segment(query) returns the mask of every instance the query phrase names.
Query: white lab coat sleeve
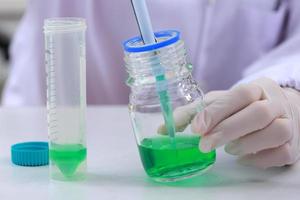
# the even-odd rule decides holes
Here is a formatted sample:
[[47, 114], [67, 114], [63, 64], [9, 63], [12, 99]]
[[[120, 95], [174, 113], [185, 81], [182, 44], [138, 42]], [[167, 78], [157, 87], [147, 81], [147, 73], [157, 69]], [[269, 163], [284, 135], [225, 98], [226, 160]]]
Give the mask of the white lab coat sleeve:
[[290, 3], [289, 8], [290, 9], [289, 14], [286, 39], [279, 45], [277, 47], [247, 68], [246, 69], [243, 74], [243, 79], [237, 83], [246, 83], [254, 80], [260, 77], [267, 77], [272, 79], [283, 87], [289, 87], [294, 88], [300, 91], [300, 19], [300, 0], [290, 0], [289, 3]]
[[43, 30], [43, 15], [46, 13], [43, 7], [48, 8], [46, 4], [50, 1], [45, 1], [30, 0], [27, 5], [27, 11], [23, 17], [15, 34], [10, 49], [11, 60], [10, 67], [10, 73], [3, 92], [2, 102], [3, 106], [38, 106], [45, 105], [46, 99], [46, 77], [44, 59]]

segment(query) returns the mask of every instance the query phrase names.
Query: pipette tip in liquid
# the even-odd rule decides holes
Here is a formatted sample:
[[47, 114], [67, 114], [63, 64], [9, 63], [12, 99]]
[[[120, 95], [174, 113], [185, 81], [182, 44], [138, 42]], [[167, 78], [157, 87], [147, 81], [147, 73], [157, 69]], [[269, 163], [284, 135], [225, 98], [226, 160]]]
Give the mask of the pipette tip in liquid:
[[[145, 0], [131, 0], [132, 5], [134, 12], [138, 25], [141, 36], [143, 40], [144, 44], [152, 44], [156, 43], [156, 41], [149, 14]], [[167, 91], [167, 89], [163, 91], [158, 92], [159, 97], [162, 111], [168, 134], [171, 138], [175, 138], [175, 129], [173, 115], [172, 108]], [[167, 82], [164, 75], [159, 75], [161, 80], [157, 80], [157, 85], [159, 85], [158, 82], [161, 81]], [[158, 79], [158, 76], [156, 76], [156, 79]]]

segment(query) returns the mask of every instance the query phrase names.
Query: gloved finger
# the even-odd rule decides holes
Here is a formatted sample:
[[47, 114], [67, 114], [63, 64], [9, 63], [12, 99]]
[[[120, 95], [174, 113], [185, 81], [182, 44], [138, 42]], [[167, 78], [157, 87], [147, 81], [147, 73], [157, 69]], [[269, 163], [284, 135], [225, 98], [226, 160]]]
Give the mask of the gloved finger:
[[[191, 121], [199, 110], [203, 109], [203, 103], [202, 99], [198, 99], [196, 100], [190, 104], [183, 106], [178, 107], [174, 110], [173, 114], [175, 126], [176, 131], [180, 132], [184, 130], [190, 123]], [[158, 128], [157, 132], [160, 134], [167, 134], [167, 130], [165, 124], [161, 124]]]
[[289, 143], [285, 143], [285, 144], [277, 148], [270, 149], [266, 150], [264, 150], [255, 154], [250, 154], [242, 157], [237, 161], [240, 163], [244, 165], [254, 166], [260, 168], [278, 167], [286, 165], [292, 164], [297, 161], [296, 160], [296, 159], [293, 155], [292, 149]]
[[285, 118], [277, 118], [269, 125], [265, 128], [242, 137], [232, 142], [225, 146], [225, 151], [230, 154], [242, 156], [245, 155], [258, 152], [267, 149], [278, 147], [284, 144], [289, 141], [292, 137], [292, 133], [291, 126], [289, 119]]
[[215, 99], [220, 98], [227, 94], [229, 92], [226, 90], [215, 90], [217, 91], [212, 91], [206, 94], [205, 97], [205, 105], [207, 106], [211, 104]]
[[258, 86], [254, 84], [248, 84], [244, 85], [240, 85], [232, 89], [225, 93], [221, 96], [214, 98], [208, 95], [204, 99], [204, 104], [208, 104], [203, 111], [197, 114], [192, 123], [192, 128], [193, 132], [203, 135], [207, 134], [213, 128], [219, 123], [233, 114], [237, 112], [250, 104], [255, 101], [259, 100], [262, 96], [263, 90]]
[[260, 130], [264, 128], [269, 124], [276, 118], [283, 115], [282, 110], [274, 108], [274, 104], [266, 100], [260, 100], [262, 101], [257, 101], [251, 104], [245, 108], [226, 119], [221, 122], [206, 135], [202, 139], [200, 142], [200, 149], [204, 152], [210, 152], [211, 150], [230, 142], [239, 138], [255, 131]]

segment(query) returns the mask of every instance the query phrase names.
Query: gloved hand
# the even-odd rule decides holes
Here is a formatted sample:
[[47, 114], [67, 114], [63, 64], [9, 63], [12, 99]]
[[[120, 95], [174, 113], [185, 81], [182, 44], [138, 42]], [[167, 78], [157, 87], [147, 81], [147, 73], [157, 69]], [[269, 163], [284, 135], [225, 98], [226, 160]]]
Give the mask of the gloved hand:
[[[282, 88], [276, 83], [270, 79], [262, 78], [247, 84], [243, 84], [235, 87], [228, 91], [217, 91], [208, 93], [204, 98], [205, 109], [197, 114], [195, 109], [199, 101], [187, 106], [179, 108], [174, 111], [174, 118], [177, 130], [183, 129], [192, 121], [192, 130], [202, 136], [199, 146], [203, 152], [208, 152], [220, 146], [226, 144], [225, 151], [233, 155], [237, 155], [241, 163], [258, 167], [263, 168], [293, 164], [298, 160], [300, 153], [299, 141], [300, 127], [300, 93], [294, 89], [288, 88]], [[166, 131], [163, 125], [158, 131], [162, 133]]]

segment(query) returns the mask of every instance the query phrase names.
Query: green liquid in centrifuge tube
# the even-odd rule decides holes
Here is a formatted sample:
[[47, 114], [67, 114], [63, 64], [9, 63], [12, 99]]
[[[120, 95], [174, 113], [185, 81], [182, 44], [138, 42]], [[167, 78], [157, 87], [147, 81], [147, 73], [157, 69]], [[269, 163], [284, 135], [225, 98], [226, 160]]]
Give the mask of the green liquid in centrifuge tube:
[[57, 144], [51, 144], [49, 155], [50, 156], [50, 160], [58, 167], [62, 174], [66, 177], [72, 177], [75, 173], [78, 167], [86, 158], [86, 147], [80, 144], [63, 144], [65, 145]]
[[184, 136], [176, 135], [174, 139], [176, 144], [176, 149], [173, 143], [169, 137], [165, 137], [147, 138], [143, 140], [139, 146], [139, 150], [142, 162], [146, 172], [151, 177], [158, 180], [163, 181], [170, 181], [178, 179], [200, 173], [206, 169], [215, 162], [216, 156], [215, 151], [207, 153], [202, 153], [198, 148], [200, 137], [198, 136]]

